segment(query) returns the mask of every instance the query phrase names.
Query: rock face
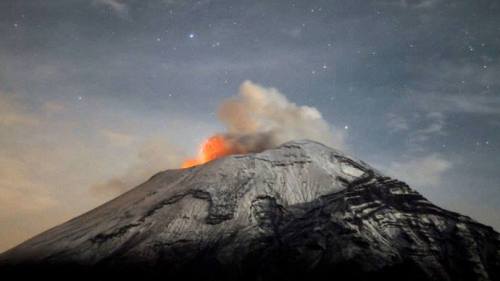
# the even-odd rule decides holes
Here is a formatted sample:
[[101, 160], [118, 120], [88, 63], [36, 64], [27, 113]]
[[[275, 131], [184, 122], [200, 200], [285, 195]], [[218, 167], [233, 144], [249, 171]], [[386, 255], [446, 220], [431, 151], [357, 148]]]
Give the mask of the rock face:
[[362, 280], [382, 278], [388, 280], [500, 280], [500, 236], [492, 228], [476, 222], [469, 218], [437, 207], [402, 182], [385, 176], [363, 162], [321, 144], [310, 141], [294, 141], [260, 153], [225, 157], [194, 168], [161, 172], [145, 183], [115, 199], [85, 214], [34, 237], [0, 256], [0, 269], [10, 272], [21, 271], [28, 267], [32, 270], [72, 269], [87, 273], [94, 272], [151, 275], [183, 279], [191, 277], [206, 280], [298, 280], [329, 279]]

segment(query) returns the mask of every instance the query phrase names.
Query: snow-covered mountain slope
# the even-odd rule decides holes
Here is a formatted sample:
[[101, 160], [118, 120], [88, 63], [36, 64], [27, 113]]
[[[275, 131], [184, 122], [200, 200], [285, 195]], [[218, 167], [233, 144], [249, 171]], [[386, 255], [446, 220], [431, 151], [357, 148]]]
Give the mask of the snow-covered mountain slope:
[[143, 184], [113, 200], [83, 215], [32, 238], [0, 256], [0, 269], [13, 270], [35, 265], [41, 268], [72, 266], [87, 270], [154, 273], [172, 277], [202, 277], [207, 280], [286, 280], [331, 276], [348, 277], [354, 280], [377, 277], [394, 280], [500, 280], [500, 236], [491, 228], [478, 223], [469, 218], [437, 207], [402, 182], [386, 177], [368, 165], [341, 152], [312, 141], [293, 141], [261, 153], [229, 156], [189, 169], [167, 171], [159, 173]]

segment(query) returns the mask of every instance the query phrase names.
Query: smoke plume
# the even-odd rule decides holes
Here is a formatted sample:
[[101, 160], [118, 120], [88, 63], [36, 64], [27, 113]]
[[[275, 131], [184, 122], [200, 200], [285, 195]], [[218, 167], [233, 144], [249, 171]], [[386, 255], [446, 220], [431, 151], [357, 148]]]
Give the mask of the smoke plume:
[[219, 119], [225, 126], [226, 132], [217, 134], [209, 138], [203, 145], [197, 158], [188, 160], [181, 166], [185, 168], [205, 163], [216, 158], [231, 154], [240, 154], [258, 152], [275, 147], [287, 141], [297, 139], [311, 139], [338, 148], [344, 148], [344, 135], [340, 130], [335, 133], [316, 108], [307, 106], [299, 106], [291, 102], [275, 88], [265, 88], [250, 81], [246, 81], [240, 86], [239, 94], [222, 102], [218, 112]]
[[239, 94], [223, 102], [219, 108], [218, 117], [224, 124], [227, 130], [226, 137], [240, 152], [250, 152], [259, 151], [276, 146], [287, 141], [297, 139], [309, 139], [318, 141], [341, 149], [344, 144], [344, 134], [339, 130], [335, 135], [332, 129], [316, 108], [307, 106], [299, 106], [289, 101], [284, 95], [274, 88], [265, 88], [250, 81], [245, 81], [240, 87]]

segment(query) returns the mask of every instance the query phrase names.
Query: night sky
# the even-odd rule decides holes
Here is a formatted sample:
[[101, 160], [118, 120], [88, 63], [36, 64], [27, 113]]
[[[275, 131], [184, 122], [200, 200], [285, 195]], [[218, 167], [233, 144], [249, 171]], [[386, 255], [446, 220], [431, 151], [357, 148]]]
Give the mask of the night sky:
[[48, 1], [1, 0], [0, 5], [0, 252], [48, 228], [93, 208], [129, 188], [144, 181], [157, 171], [178, 167], [185, 156], [194, 154], [203, 139], [223, 129], [215, 114], [221, 102], [237, 94], [241, 84], [248, 80], [267, 88], [276, 88], [293, 103], [315, 107], [331, 126], [333, 133], [345, 136], [342, 149], [390, 175], [405, 181], [438, 205], [468, 215], [500, 230], [500, 1], [430, 0], [227, 1], [52, 0]]

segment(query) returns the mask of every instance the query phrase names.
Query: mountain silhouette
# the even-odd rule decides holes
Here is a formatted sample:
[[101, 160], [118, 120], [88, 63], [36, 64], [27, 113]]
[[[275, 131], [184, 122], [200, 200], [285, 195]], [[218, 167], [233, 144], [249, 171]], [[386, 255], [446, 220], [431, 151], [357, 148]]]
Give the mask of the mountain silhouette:
[[316, 142], [303, 140], [287, 142], [276, 148], [253, 154], [227, 156], [193, 168], [160, 172], [143, 184], [91, 211], [38, 235], [0, 255], [0, 273], [64, 276], [119, 276], [161, 277], [168, 280], [375, 280], [492, 280], [500, 280], [500, 235], [491, 228], [462, 215], [445, 210], [433, 204], [402, 181], [387, 177], [364, 162]]

